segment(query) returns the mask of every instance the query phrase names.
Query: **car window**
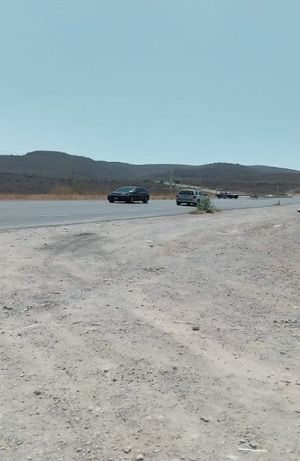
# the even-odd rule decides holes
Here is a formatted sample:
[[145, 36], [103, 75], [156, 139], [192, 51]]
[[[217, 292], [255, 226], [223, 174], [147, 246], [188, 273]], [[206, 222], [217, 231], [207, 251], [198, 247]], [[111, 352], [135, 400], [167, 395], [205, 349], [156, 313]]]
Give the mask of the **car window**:
[[191, 190], [181, 190], [180, 189], [179, 194], [186, 195], [193, 195], [194, 192]]
[[120, 187], [122, 188], [117, 189], [117, 192], [130, 192], [135, 190], [135, 188], [134, 187], [126, 186], [124, 187]]

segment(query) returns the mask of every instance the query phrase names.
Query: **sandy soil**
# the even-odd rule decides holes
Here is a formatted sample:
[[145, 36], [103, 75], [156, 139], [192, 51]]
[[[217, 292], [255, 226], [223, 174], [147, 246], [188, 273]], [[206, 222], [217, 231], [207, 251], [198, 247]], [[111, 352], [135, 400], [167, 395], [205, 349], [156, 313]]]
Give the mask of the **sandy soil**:
[[297, 291], [299, 280], [299, 214], [294, 206], [225, 212], [212, 215], [184, 216], [0, 232], [0, 340], [1, 347], [0, 460], [155, 460], [159, 461], [192, 460], [269, 460], [299, 460], [300, 407], [299, 332], [300, 303]]

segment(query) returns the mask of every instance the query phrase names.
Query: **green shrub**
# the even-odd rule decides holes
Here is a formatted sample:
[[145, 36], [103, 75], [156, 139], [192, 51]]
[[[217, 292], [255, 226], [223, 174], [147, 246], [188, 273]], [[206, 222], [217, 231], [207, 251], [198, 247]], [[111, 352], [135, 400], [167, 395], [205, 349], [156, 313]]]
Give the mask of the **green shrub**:
[[197, 209], [201, 212], [209, 213], [213, 213], [215, 210], [214, 206], [212, 202], [208, 196], [204, 196], [202, 197], [201, 197], [197, 204]]

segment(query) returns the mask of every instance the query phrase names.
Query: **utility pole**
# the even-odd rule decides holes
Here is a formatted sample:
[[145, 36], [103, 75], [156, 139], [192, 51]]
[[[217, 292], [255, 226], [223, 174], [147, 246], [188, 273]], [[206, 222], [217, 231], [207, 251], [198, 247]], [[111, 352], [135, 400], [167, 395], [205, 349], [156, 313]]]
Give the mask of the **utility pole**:
[[169, 185], [169, 193], [171, 193], [173, 181], [173, 171], [172, 168], [170, 172]]

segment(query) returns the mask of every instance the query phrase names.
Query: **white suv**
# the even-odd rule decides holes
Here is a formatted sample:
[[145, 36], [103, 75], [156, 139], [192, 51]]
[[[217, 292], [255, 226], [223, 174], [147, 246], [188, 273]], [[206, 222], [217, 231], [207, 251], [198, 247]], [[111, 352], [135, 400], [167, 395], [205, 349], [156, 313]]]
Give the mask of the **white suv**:
[[197, 189], [183, 189], [179, 190], [176, 196], [176, 205], [180, 205], [184, 203], [188, 205], [197, 205], [198, 201], [202, 198], [201, 197], [207, 196], [207, 194]]

